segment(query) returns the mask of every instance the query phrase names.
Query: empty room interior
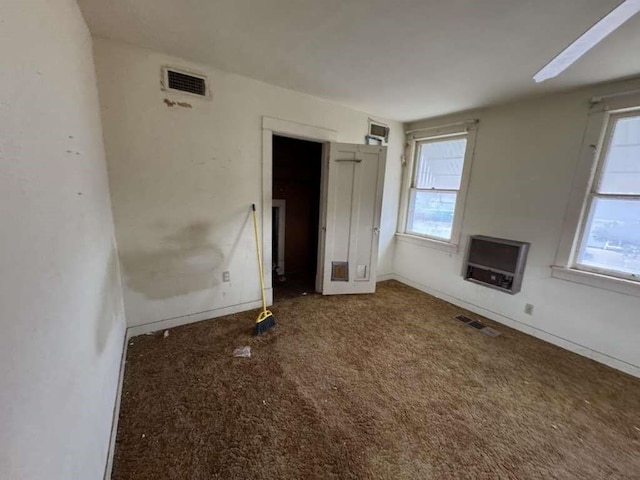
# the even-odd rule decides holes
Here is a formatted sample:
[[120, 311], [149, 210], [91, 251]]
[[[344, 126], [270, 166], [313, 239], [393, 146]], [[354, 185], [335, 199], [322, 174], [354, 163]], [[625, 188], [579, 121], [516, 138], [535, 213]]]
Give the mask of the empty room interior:
[[233, 0], [0, 0], [0, 327], [0, 478], [9, 480], [312, 479], [640, 479], [640, 0], [339, 1]]

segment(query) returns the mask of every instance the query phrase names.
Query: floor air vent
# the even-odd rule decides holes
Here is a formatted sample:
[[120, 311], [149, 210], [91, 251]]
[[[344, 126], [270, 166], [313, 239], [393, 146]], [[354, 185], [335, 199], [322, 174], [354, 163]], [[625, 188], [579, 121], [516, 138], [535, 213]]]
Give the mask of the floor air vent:
[[500, 335], [500, 332], [490, 327], [486, 326], [480, 322], [472, 319], [463, 315], [458, 315], [454, 318], [464, 323], [468, 326], [475, 328], [479, 330], [486, 335], [492, 337], [496, 337]]
[[165, 67], [163, 70], [163, 83], [164, 89], [172, 91], [178, 91], [202, 97], [208, 97], [209, 94], [207, 82], [207, 78], [200, 75]]

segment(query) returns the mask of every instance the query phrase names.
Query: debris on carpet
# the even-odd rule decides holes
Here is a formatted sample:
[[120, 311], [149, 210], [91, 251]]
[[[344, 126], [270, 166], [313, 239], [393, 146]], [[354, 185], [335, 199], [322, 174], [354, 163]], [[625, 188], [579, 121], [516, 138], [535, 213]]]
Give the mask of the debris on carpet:
[[233, 355], [235, 357], [246, 358], [250, 358], [251, 356], [251, 347], [249, 346], [243, 346], [245, 347], [241, 347], [234, 350]]

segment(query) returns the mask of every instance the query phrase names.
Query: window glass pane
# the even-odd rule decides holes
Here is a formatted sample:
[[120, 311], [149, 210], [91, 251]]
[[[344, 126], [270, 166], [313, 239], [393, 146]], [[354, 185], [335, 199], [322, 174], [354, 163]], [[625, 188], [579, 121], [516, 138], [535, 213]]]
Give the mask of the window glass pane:
[[412, 190], [412, 194], [410, 214], [408, 221], [408, 232], [440, 238], [446, 240], [450, 240], [453, 223], [455, 205], [457, 194], [445, 192], [430, 192]]
[[640, 194], [640, 116], [617, 119], [615, 124], [610, 144], [606, 156], [598, 192], [605, 193]]
[[420, 144], [418, 155], [415, 181], [414, 186], [418, 188], [452, 189], [456, 190], [460, 188], [466, 144], [466, 138], [451, 139]]
[[579, 264], [615, 271], [640, 275], [640, 200], [628, 200], [595, 198], [592, 205], [592, 210], [585, 228], [585, 235], [582, 247], [578, 257]]

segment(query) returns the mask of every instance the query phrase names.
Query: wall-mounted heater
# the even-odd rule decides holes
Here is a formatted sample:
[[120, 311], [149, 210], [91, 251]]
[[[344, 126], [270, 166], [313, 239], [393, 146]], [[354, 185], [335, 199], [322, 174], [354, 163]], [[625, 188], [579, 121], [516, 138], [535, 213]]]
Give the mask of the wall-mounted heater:
[[467, 260], [464, 276], [465, 280], [490, 287], [507, 293], [514, 294], [518, 293], [521, 289], [526, 260], [530, 244], [529, 243], [476, 235], [470, 237]]

